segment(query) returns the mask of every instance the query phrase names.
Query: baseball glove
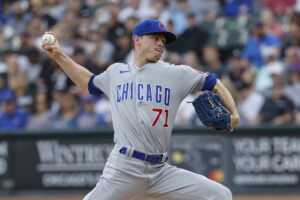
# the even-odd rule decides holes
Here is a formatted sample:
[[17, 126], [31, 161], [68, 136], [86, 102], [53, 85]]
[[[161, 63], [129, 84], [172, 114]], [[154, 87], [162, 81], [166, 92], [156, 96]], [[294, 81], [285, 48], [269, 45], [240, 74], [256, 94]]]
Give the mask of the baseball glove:
[[195, 109], [196, 113], [198, 117], [205, 126], [213, 128], [220, 131], [232, 131], [231, 120], [230, 112], [225, 108], [222, 101], [218, 95], [217, 94], [213, 94], [209, 91], [206, 91], [206, 92], [197, 97], [192, 103]]

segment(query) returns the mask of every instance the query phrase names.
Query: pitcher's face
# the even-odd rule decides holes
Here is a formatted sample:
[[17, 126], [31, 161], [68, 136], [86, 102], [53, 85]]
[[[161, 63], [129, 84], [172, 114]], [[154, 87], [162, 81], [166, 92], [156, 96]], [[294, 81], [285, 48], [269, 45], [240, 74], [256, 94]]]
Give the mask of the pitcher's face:
[[151, 33], [153, 34], [149, 34], [141, 36], [140, 39], [136, 45], [139, 46], [135, 49], [138, 51], [140, 51], [141, 54], [146, 60], [150, 62], [154, 62], [158, 61], [161, 57], [163, 53], [165, 48], [166, 40], [164, 35], [160, 33]]

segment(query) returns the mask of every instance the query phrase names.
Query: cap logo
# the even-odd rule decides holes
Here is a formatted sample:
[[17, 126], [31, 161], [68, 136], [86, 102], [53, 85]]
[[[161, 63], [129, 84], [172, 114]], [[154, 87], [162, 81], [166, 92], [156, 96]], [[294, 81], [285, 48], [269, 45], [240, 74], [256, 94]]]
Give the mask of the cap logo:
[[166, 29], [163, 23], [161, 21], [159, 24], [160, 29], [164, 30], [165, 32]]

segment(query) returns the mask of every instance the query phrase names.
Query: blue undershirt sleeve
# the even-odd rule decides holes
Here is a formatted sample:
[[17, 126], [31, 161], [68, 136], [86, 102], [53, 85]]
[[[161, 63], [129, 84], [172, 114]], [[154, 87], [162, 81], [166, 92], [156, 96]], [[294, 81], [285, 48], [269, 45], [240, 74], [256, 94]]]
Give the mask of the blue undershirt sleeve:
[[202, 91], [209, 90], [210, 90], [216, 85], [217, 79], [216, 74], [212, 73], [210, 74], [206, 77], [202, 90]]
[[100, 95], [104, 93], [98, 88], [94, 85], [93, 81], [96, 76], [97, 75], [92, 75], [89, 81], [88, 86], [89, 93], [93, 95]]

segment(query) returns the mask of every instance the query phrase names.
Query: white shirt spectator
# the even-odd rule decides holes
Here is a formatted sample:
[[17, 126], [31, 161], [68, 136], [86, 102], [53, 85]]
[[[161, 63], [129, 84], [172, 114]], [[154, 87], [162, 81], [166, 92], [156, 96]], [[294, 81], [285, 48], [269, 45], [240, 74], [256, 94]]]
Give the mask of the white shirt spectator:
[[111, 109], [111, 105], [109, 101], [106, 96], [103, 96], [100, 100], [96, 102], [95, 107], [95, 112], [98, 114], [102, 114], [100, 115], [104, 116], [105, 122], [107, 124], [111, 124], [112, 122]]
[[136, 17], [140, 20], [143, 20], [154, 17], [155, 15], [155, 11], [154, 9], [150, 7], [150, 1], [148, 0], [140, 0], [140, 2], [138, 8], [134, 8], [133, 6], [128, 6], [121, 10], [121, 11], [118, 18], [119, 18], [119, 21], [123, 23], [124, 22], [125, 22], [128, 17], [132, 16]]
[[[249, 93], [245, 99], [239, 101], [238, 106], [238, 111], [241, 117], [241, 119], [244, 119], [246, 124], [240, 124], [243, 125], [254, 125], [256, 117], [257, 117], [264, 103], [265, 99], [263, 95], [252, 88], [248, 89], [250, 90]], [[243, 120], [240, 121], [243, 122]]]
[[271, 76], [272, 74], [281, 75], [284, 71], [284, 67], [282, 63], [277, 61], [265, 65], [261, 67], [258, 71], [256, 75], [254, 84], [256, 89], [261, 92], [271, 88], [273, 85], [273, 80]]
[[176, 126], [188, 125], [191, 123], [192, 119], [193, 115], [194, 117], [195, 110], [191, 102], [195, 99], [195, 96], [193, 94], [189, 94], [182, 102], [179, 107], [175, 120], [175, 122], [174, 122]]

